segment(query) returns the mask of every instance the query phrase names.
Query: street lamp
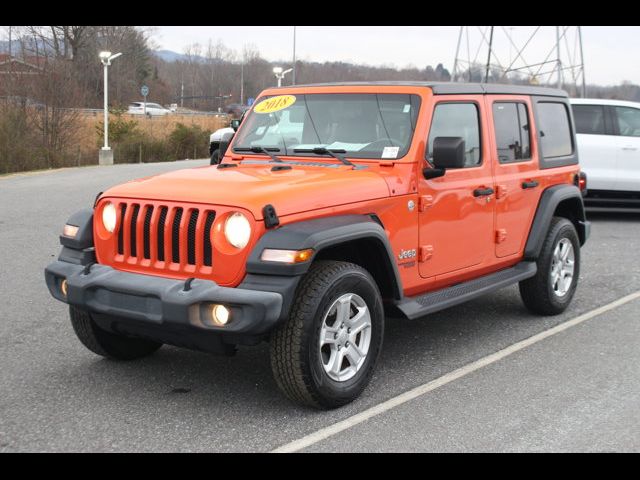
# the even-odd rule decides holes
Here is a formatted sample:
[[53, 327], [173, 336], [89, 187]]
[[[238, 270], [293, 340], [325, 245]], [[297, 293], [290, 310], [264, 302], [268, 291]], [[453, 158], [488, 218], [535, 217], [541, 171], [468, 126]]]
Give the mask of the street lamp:
[[99, 165], [113, 165], [113, 153], [108, 144], [108, 68], [111, 64], [111, 61], [123, 54], [121, 53], [113, 54], [113, 56], [110, 51], [100, 51], [99, 57], [104, 67], [104, 145], [99, 153]]
[[273, 67], [273, 72], [278, 81], [278, 87], [281, 87], [281, 82], [285, 75], [293, 70], [292, 68], [283, 71], [282, 67]]

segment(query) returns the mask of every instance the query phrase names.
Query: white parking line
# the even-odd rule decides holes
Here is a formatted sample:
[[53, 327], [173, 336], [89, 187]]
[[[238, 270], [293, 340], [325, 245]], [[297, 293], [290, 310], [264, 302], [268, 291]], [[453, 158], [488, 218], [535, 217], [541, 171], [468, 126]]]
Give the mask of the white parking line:
[[403, 404], [504, 358], [523, 349], [579, 324], [634, 300], [640, 298], [640, 290], [601, 307], [597, 308], [526, 339], [511, 345], [499, 351], [482, 358], [431, 381], [381, 403], [339, 422], [275, 449], [271, 453], [282, 453], [295, 452], [301, 450]]

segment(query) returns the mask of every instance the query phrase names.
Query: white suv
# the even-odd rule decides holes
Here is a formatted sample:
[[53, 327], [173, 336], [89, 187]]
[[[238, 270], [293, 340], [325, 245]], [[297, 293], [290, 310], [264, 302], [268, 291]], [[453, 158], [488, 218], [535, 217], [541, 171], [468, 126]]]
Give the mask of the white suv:
[[[153, 116], [160, 116], [170, 114], [172, 111], [156, 103], [146, 102], [146, 114]], [[145, 115], [145, 106], [144, 102], [134, 102], [129, 105], [127, 113], [135, 115]]]
[[625, 101], [598, 99], [571, 99], [576, 128], [578, 148], [581, 168], [587, 175], [588, 193], [584, 201], [588, 204], [608, 204], [614, 206], [626, 206], [630, 204], [640, 204], [640, 103]]

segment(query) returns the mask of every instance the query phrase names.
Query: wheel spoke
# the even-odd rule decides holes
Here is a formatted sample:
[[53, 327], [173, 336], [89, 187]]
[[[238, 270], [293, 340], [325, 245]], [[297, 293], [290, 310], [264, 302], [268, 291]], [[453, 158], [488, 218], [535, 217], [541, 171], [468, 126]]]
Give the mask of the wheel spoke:
[[359, 364], [363, 357], [362, 353], [352, 342], [345, 350], [344, 354], [347, 358], [352, 367], [357, 368]]
[[370, 324], [370, 317], [368, 309], [365, 307], [357, 307], [357, 313], [345, 323], [351, 328], [352, 332], [357, 329], [358, 331], [362, 329], [363, 326]]
[[562, 253], [561, 260], [564, 262], [566, 262], [572, 250], [572, 247], [570, 243], [566, 243], [568, 244], [565, 244]]
[[348, 322], [350, 317], [351, 307], [351, 301], [352, 295], [346, 295], [339, 299], [336, 305], [336, 322], [339, 324]]
[[331, 373], [337, 377], [340, 373], [345, 353], [345, 349], [336, 349], [331, 351], [332, 352], [327, 365], [327, 372]]

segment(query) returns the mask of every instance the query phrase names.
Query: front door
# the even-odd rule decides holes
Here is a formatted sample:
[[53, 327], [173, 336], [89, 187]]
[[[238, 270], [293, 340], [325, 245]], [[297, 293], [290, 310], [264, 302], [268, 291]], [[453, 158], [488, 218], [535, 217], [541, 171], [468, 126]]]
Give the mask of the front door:
[[495, 256], [501, 258], [517, 254], [522, 250], [541, 195], [541, 190], [538, 165], [538, 149], [531, 139], [535, 137], [532, 126], [532, 111], [529, 98], [512, 96], [504, 97], [487, 95], [486, 100], [487, 112], [489, 116], [489, 123], [493, 125], [491, 155], [494, 165], [496, 192], [495, 215]]
[[493, 215], [494, 203], [492, 171], [484, 123], [485, 115], [483, 97], [479, 96], [437, 96], [426, 146], [427, 156], [426, 162], [432, 162], [433, 142], [436, 137], [462, 137], [465, 141], [465, 168], [447, 170], [443, 177], [427, 180], [420, 176], [419, 187], [420, 248], [418, 254], [420, 275], [425, 278], [437, 276], [456, 277], [493, 260]]
[[618, 134], [615, 138], [617, 143], [617, 181], [614, 190], [636, 192], [640, 191], [640, 109], [624, 106], [613, 106], [614, 116], [614, 123], [617, 122]]

